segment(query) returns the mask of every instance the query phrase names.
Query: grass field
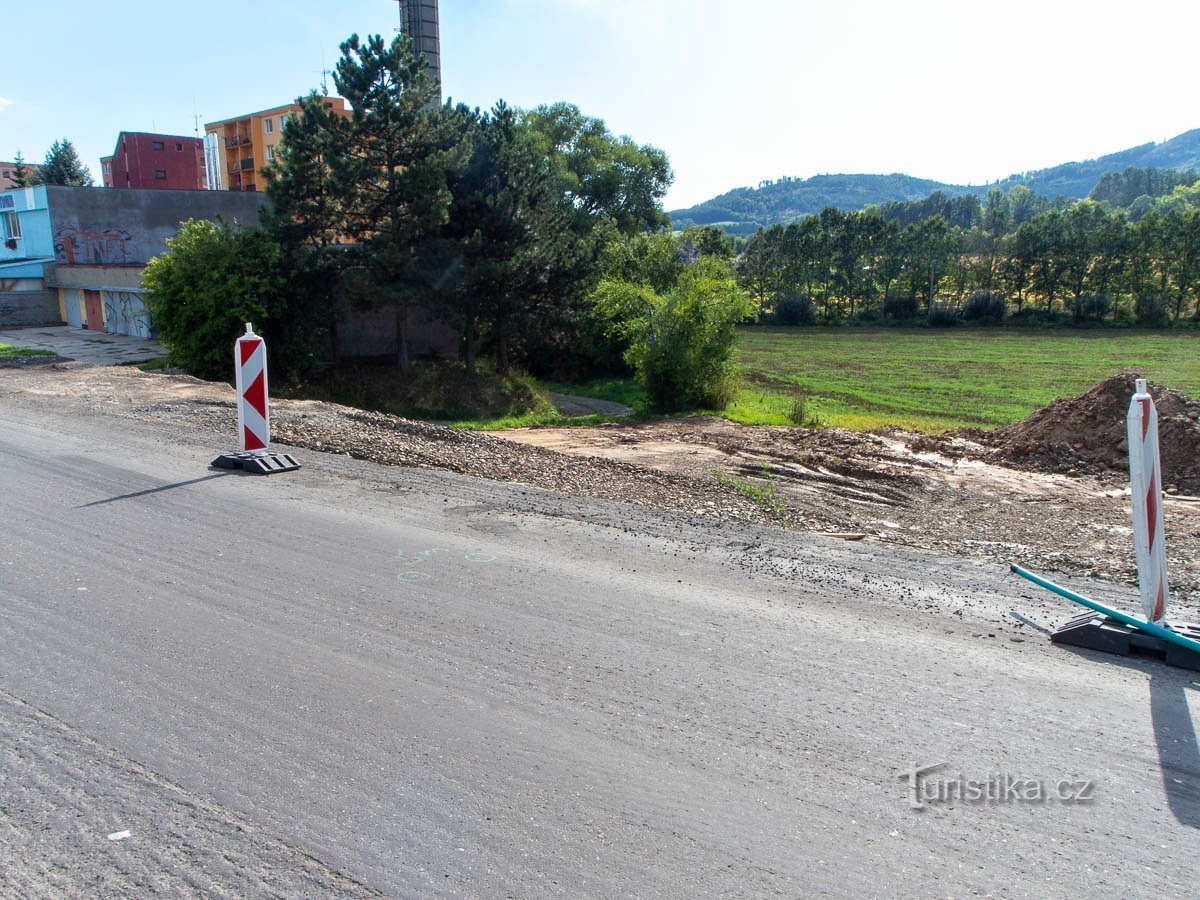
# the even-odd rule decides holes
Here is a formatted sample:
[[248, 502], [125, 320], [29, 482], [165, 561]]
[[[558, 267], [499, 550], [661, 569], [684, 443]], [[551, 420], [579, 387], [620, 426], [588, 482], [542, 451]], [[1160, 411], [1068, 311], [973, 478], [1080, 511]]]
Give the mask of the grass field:
[[48, 351], [42, 350], [18, 347], [12, 345], [0, 344], [0, 357], [33, 356], [38, 356], [51, 355]]
[[1151, 332], [1121, 331], [896, 330], [765, 328], [743, 328], [737, 344], [744, 385], [724, 415], [735, 420], [763, 424], [786, 424], [794, 396], [808, 395], [808, 410], [828, 425], [864, 430], [890, 424], [933, 433], [960, 426], [992, 427], [1016, 421], [1053, 399], [1076, 394], [1105, 378], [1127, 369], [1193, 396], [1200, 396], [1200, 331]]

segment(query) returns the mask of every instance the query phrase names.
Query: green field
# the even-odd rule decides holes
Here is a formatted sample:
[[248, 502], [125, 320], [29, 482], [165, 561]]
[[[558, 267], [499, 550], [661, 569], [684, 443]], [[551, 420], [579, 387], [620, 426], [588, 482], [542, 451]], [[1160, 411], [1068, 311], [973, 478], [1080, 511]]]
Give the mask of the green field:
[[738, 344], [739, 362], [743, 369], [743, 388], [724, 414], [734, 420], [764, 424], [787, 424], [793, 396], [808, 394], [808, 410], [827, 425], [863, 430], [891, 424], [933, 433], [960, 426], [992, 427], [1017, 421], [1053, 399], [1077, 394], [1105, 378], [1127, 369], [1193, 396], [1200, 396], [1200, 331], [1148, 332], [1100, 330], [1093, 331], [929, 330], [804, 329], [751, 327], [741, 330]]
[[35, 356], [51, 355], [48, 351], [42, 350], [18, 347], [12, 345], [0, 344], [0, 357]]

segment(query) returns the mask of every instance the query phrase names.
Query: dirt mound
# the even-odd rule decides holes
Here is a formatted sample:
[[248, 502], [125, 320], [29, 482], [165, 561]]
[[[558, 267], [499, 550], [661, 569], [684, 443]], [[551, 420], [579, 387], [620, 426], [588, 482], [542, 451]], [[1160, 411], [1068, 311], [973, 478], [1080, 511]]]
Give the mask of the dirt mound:
[[[992, 448], [994, 457], [1032, 469], [1055, 472], [1128, 473], [1126, 418], [1137, 375], [1126, 373], [1104, 380], [1079, 396], [1054, 401], [1020, 422], [988, 432], [973, 431], [966, 436]], [[1148, 386], [1158, 412], [1164, 484], [1189, 494], [1200, 494], [1200, 402], [1158, 384]]]

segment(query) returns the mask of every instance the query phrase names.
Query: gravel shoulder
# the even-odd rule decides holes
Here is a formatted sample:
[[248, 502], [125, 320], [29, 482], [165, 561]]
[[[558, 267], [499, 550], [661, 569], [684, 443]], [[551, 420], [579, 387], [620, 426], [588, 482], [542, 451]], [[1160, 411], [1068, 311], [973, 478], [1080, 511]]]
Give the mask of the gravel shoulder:
[[[477, 433], [314, 401], [272, 401], [273, 441], [388, 465], [437, 469], [542, 488], [573, 496], [612, 500], [726, 521], [793, 528], [1001, 563], [1016, 561], [1039, 570], [1135, 584], [1128, 485], [1112, 471], [1031, 472], [964, 437], [941, 442], [896, 430], [881, 434], [740, 425], [718, 418], [702, 417], [584, 427], [548, 427]], [[232, 388], [184, 376], [66, 364], [0, 373], [0, 394], [43, 397], [93, 410], [235, 434], [235, 412]], [[1165, 507], [1173, 596], [1188, 611], [1200, 601], [1200, 503], [1168, 496]]]

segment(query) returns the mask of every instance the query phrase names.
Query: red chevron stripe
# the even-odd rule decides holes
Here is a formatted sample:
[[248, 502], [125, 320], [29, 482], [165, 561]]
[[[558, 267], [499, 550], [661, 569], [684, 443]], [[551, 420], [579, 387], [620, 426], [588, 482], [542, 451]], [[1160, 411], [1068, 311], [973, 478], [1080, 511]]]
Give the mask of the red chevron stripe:
[[252, 384], [244, 390], [243, 395], [244, 399], [265, 419], [267, 415], [265, 387], [265, 371], [261, 372]]
[[1149, 531], [1149, 549], [1153, 550], [1155, 543], [1157, 523], [1158, 503], [1158, 489], [1155, 475], [1152, 470], [1150, 481], [1150, 485], [1146, 496], [1147, 508], [1147, 516]]
[[262, 340], [240, 340], [238, 344], [240, 351], [241, 366], [245, 366], [248, 361], [253, 354], [262, 344]]
[[264, 444], [260, 437], [253, 432], [249, 427], [244, 427], [244, 438], [245, 450], [250, 451], [255, 450], [266, 449], [266, 444]]

